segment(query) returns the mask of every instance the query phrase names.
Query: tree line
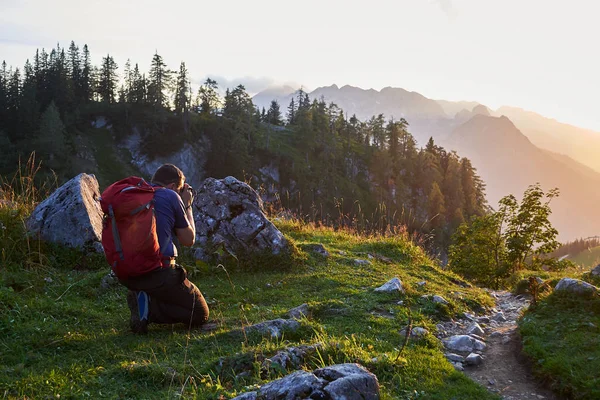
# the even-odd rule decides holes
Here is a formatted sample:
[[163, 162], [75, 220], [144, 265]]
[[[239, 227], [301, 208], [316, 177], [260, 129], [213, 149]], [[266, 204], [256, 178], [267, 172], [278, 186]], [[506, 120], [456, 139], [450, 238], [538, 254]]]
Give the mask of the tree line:
[[440, 249], [447, 248], [452, 234], [462, 223], [486, 214], [485, 185], [469, 160], [436, 144], [432, 139], [420, 146], [411, 134], [409, 122], [404, 119], [392, 119], [380, 114], [363, 122], [323, 99], [313, 99], [300, 88], [284, 112], [275, 100], [267, 109], [258, 110], [243, 85], [227, 89], [222, 97], [217, 81], [208, 78], [194, 94], [186, 64], [182, 61], [176, 71], [171, 70], [157, 52], [152, 57], [147, 71], [127, 60], [121, 69], [111, 55], [103, 56], [99, 65], [93, 65], [87, 44], [80, 48], [72, 41], [68, 49], [58, 46], [49, 52], [37, 50], [31, 63], [28, 59], [23, 69], [8, 67], [4, 62], [0, 71], [0, 146], [3, 154], [0, 171], [5, 171], [13, 166], [17, 156], [35, 150], [47, 166], [65, 178], [78, 171], [70, 171], [70, 155], [77, 152], [76, 136], [87, 134], [93, 116], [101, 115], [110, 119], [114, 136], [117, 141], [137, 130], [143, 137], [143, 149], [149, 156], [166, 155], [181, 148], [183, 144], [207, 139], [210, 144], [206, 165], [207, 175], [218, 177], [229, 175], [252, 181], [257, 187], [262, 183], [260, 169], [267, 165], [278, 169], [280, 177], [276, 185], [278, 201], [301, 217], [330, 224], [347, 225], [366, 230], [405, 229], [431, 239], [430, 243]]

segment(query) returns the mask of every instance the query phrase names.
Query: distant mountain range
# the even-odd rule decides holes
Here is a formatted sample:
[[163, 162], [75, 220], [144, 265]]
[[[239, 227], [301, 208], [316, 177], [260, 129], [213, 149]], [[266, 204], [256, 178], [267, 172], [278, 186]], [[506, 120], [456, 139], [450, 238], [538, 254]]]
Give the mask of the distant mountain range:
[[[487, 184], [487, 199], [494, 208], [502, 196], [511, 193], [519, 197], [529, 185], [539, 181], [545, 190], [557, 186], [561, 192], [560, 198], [554, 200], [552, 221], [559, 230], [561, 241], [600, 234], [600, 214], [597, 210], [600, 198], [600, 133], [562, 123], [535, 113], [512, 107], [502, 107], [495, 112], [476, 102], [457, 102], [430, 99], [418, 93], [390, 87], [377, 91], [372, 89], [366, 90], [350, 86], [332, 86], [318, 88], [308, 94], [311, 99], [323, 98], [338, 105], [350, 116], [355, 114], [361, 121], [382, 113], [387, 117], [404, 118], [410, 123], [409, 129], [421, 147], [431, 137], [446, 148], [469, 158]], [[253, 101], [258, 106], [268, 108], [271, 101], [277, 99], [284, 113], [296, 91], [292, 87], [270, 89], [254, 96]]]

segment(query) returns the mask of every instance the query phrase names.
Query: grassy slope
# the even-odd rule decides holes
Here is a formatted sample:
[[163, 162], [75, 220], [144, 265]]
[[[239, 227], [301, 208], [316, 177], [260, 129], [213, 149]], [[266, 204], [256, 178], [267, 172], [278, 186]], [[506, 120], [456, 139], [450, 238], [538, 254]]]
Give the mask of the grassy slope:
[[566, 396], [578, 399], [600, 399], [600, 297], [576, 297], [559, 293], [553, 293], [546, 298], [534, 309], [529, 310], [519, 323], [525, 351], [534, 361], [534, 368], [542, 378], [550, 382], [553, 389]]
[[[215, 332], [188, 331], [183, 326], [151, 326], [149, 336], [142, 337], [129, 334], [127, 326], [129, 312], [125, 303], [126, 290], [119, 286], [101, 290], [99, 281], [108, 270], [100, 256], [91, 257], [57, 248], [42, 248], [43, 257], [32, 249], [25, 254], [25, 243], [17, 238], [18, 223], [3, 231], [2, 246], [20, 245], [23, 253], [8, 252], [4, 260], [0, 281], [0, 393], [9, 398], [59, 396], [63, 398], [169, 398], [176, 397], [206, 399], [228, 398], [285, 374], [281, 371], [261, 372], [256, 361], [288, 346], [303, 343], [321, 343], [325, 345], [319, 355], [305, 361], [304, 368], [310, 369], [338, 362], [359, 362], [378, 375], [384, 398], [473, 399], [496, 398], [452, 368], [444, 357], [439, 342], [432, 336], [413, 342], [398, 356], [402, 341], [399, 331], [407, 322], [407, 307], [396, 304], [400, 298], [410, 304], [415, 323], [434, 331], [436, 319], [464, 311], [477, 305], [491, 306], [491, 300], [482, 290], [457, 286], [456, 276], [436, 269], [420, 250], [404, 240], [363, 238], [279, 220], [279, 227], [302, 248], [307, 243], [323, 243], [333, 255], [327, 260], [310, 254], [292, 271], [235, 272], [231, 267], [192, 265], [189, 269], [210, 303], [211, 318], [219, 321], [221, 327]], [[283, 340], [255, 337], [246, 338], [238, 331], [242, 326], [281, 316], [286, 310], [305, 302], [312, 306], [313, 318], [303, 321], [299, 332], [288, 334]], [[400, 277], [407, 287], [407, 295], [377, 294], [372, 289], [395, 276]], [[393, 258], [392, 265], [374, 261], [371, 266], [355, 267], [352, 259], [366, 257], [365, 251]], [[450, 308], [419, 299], [424, 293], [440, 294], [451, 301]], [[0, 221], [16, 220], [9, 210], [0, 208]], [[428, 281], [423, 289], [415, 284], [422, 280]], [[239, 375], [245, 368], [251, 373]], [[340, 256], [338, 249], [348, 253]]]

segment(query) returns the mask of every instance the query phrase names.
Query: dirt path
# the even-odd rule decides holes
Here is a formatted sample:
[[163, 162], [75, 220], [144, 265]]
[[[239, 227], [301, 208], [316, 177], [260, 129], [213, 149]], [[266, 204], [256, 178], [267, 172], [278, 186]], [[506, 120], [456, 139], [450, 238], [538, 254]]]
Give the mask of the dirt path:
[[522, 309], [528, 307], [529, 302], [521, 296], [515, 296], [508, 292], [491, 292], [496, 299], [496, 308], [485, 327], [487, 348], [483, 351], [484, 361], [481, 365], [465, 367], [464, 372], [473, 379], [493, 392], [499, 394], [506, 400], [544, 399], [553, 400], [559, 398], [550, 391], [540, 386], [530, 372], [520, 353], [521, 342], [518, 335], [516, 321], [520, 315]]

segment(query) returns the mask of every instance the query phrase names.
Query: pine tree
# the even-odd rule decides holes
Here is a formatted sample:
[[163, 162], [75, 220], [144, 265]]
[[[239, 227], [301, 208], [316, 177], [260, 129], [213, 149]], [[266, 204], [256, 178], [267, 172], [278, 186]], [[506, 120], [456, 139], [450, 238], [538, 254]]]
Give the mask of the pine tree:
[[117, 89], [118, 80], [117, 71], [118, 67], [113, 58], [109, 55], [108, 55], [102, 59], [102, 65], [98, 82], [98, 93], [102, 101], [106, 103], [111, 104], [115, 102]]
[[93, 97], [93, 90], [94, 86], [93, 79], [93, 69], [91, 63], [91, 58], [89, 50], [86, 43], [83, 48], [83, 59], [82, 66], [81, 79], [78, 85], [79, 91], [79, 98], [85, 102], [89, 102]]
[[68, 52], [67, 65], [68, 63], [68, 75], [71, 82], [71, 86], [75, 91], [81, 80], [82, 71], [81, 66], [80, 54], [79, 49], [72, 40]]
[[43, 160], [49, 168], [56, 170], [65, 169], [65, 162], [67, 159], [67, 150], [64, 124], [61, 119], [59, 111], [54, 102], [51, 102], [50, 104], [41, 116], [37, 146], [41, 154]]
[[221, 104], [218, 93], [218, 85], [216, 81], [209, 78], [207, 78], [203, 85], [199, 88], [197, 98], [197, 104], [201, 113], [208, 114], [216, 114], [217, 111]]
[[131, 83], [131, 91], [130, 95], [131, 97], [130, 102], [137, 104], [141, 104], [145, 103], [146, 99], [146, 83], [145, 74], [143, 77], [140, 73], [138, 64], [136, 63], [132, 73], [130, 77]]
[[295, 123], [296, 111], [297, 111], [295, 101], [293, 97], [292, 98], [288, 107], [287, 117], [287, 121], [288, 125], [292, 125]]
[[184, 62], [183, 61], [180, 65], [179, 73], [176, 79], [176, 84], [174, 100], [174, 110], [176, 114], [180, 116], [184, 127], [184, 131], [188, 133], [189, 127], [189, 111], [191, 104], [190, 92], [191, 84], [189, 80], [188, 72]]
[[446, 207], [444, 197], [440, 188], [436, 182], [434, 182], [431, 188], [428, 198], [428, 205], [429, 223], [433, 230], [440, 229], [444, 226], [445, 222]]
[[283, 124], [282, 117], [279, 105], [277, 101], [273, 100], [270, 105], [270, 107], [267, 113], [266, 114], [266, 122], [267, 122], [273, 125], [279, 126]]
[[39, 105], [37, 99], [37, 90], [36, 79], [33, 67], [27, 59], [24, 70], [24, 77], [22, 85], [20, 106], [19, 107], [19, 126], [23, 137], [30, 139], [36, 134], [39, 123]]
[[171, 86], [172, 76], [172, 71], [168, 70], [167, 66], [164, 62], [162, 57], [156, 52], [152, 59], [151, 66], [148, 78], [147, 97], [149, 103], [155, 107], [164, 108], [168, 108], [168, 99], [169, 97], [167, 93]]

